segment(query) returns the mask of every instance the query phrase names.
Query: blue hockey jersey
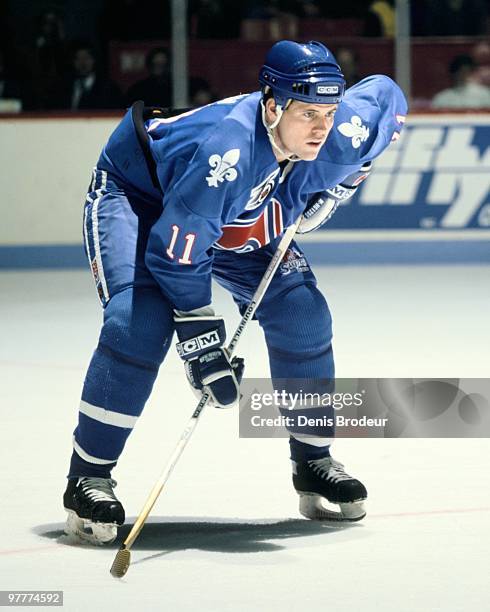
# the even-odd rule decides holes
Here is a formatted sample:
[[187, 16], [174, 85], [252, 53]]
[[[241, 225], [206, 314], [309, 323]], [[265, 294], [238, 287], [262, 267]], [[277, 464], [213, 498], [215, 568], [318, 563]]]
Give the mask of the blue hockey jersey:
[[111, 136], [100, 157], [98, 167], [110, 173], [129, 196], [133, 194], [148, 203], [149, 208], [161, 207], [161, 215], [150, 232], [145, 261], [164, 293], [179, 310], [189, 310], [210, 304], [211, 298], [211, 277], [213, 257], [216, 249], [235, 250], [238, 261], [241, 253], [264, 246], [282, 233], [303, 211], [310, 196], [336, 185], [366, 162], [375, 159], [399, 134], [407, 112], [407, 104], [399, 87], [386, 76], [376, 75], [365, 79], [347, 91], [337, 110], [333, 127], [316, 160], [292, 162], [279, 166], [262, 122], [259, 92], [230, 98], [169, 118], [149, 118], [144, 127], [149, 137], [150, 152], [156, 171], [153, 181], [138, 140], [132, 115], [129, 111]]

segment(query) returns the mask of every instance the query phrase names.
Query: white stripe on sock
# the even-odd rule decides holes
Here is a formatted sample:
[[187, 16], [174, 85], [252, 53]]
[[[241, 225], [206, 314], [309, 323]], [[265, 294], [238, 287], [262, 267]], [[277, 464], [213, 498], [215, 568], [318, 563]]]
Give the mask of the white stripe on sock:
[[117, 461], [117, 459], [107, 460], [95, 457], [90, 455], [84, 451], [76, 441], [74, 435], [72, 440], [73, 444], [73, 447], [77, 454], [84, 460], [90, 463], [101, 465], [105, 465], [113, 463]]
[[305, 434], [290, 433], [292, 437], [302, 443], [311, 445], [317, 447], [321, 447], [330, 445], [334, 442], [334, 438], [321, 437]]
[[80, 403], [79, 411], [89, 417], [101, 423], [123, 428], [133, 429], [136, 424], [138, 417], [120, 413], [92, 405], [82, 400]]

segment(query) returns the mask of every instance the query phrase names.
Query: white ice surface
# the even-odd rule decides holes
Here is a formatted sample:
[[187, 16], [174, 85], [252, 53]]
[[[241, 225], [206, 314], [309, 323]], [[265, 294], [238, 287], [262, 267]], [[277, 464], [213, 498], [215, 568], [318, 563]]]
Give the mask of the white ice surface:
[[[68, 546], [61, 535], [65, 517], [61, 501], [81, 385], [97, 337], [101, 315], [89, 275], [86, 271], [0, 273], [0, 358], [1, 454], [0, 589], [64, 589], [64, 609], [88, 612], [137, 610], [265, 612], [318, 610], [375, 612], [490, 610], [489, 581], [490, 444], [488, 440], [339, 440], [333, 454], [369, 487], [368, 516], [361, 524], [336, 529], [302, 519], [297, 511], [297, 497], [291, 486], [287, 440], [239, 440], [236, 412], [206, 411], [132, 552], [132, 564], [125, 578], [117, 582], [108, 572], [118, 546], [97, 549]], [[484, 266], [444, 267], [316, 267], [317, 276], [333, 311], [337, 376], [489, 377], [489, 341], [490, 269]], [[114, 475], [131, 524], [144, 502], [192, 412], [196, 400], [185, 384], [181, 363], [171, 349], [144, 414], [131, 437]], [[238, 352], [246, 357], [248, 377], [267, 376], [267, 360], [261, 332], [255, 322], [247, 331]], [[226, 315], [230, 333], [238, 319], [229, 296], [216, 289], [216, 307]]]

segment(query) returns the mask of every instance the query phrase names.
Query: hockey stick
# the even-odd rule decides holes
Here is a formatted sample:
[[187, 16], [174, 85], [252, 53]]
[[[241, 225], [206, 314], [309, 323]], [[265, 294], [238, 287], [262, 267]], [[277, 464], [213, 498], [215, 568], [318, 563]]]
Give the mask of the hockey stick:
[[[155, 484], [144, 506], [136, 520], [130, 532], [118, 551], [109, 572], [115, 577], [120, 578], [126, 574], [130, 564], [130, 549], [142, 529], [147, 518], [197, 425], [198, 420], [210, 397], [209, 393], [204, 393], [181, 436], [179, 441], [164, 470]], [[261, 302], [270, 283], [299, 226], [302, 216], [301, 214], [294, 223], [286, 231], [281, 239], [271, 260], [227, 348], [227, 352], [231, 357], [246, 326], [253, 316]]]

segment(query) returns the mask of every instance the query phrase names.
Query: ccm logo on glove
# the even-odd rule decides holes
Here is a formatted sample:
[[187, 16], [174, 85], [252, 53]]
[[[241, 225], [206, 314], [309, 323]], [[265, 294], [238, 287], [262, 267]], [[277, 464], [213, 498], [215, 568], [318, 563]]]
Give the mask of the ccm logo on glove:
[[205, 392], [209, 394], [211, 404], [218, 408], [227, 408], [236, 405], [240, 399], [239, 386], [243, 375], [244, 367], [243, 359], [237, 357], [231, 358], [224, 346], [226, 335], [224, 320], [220, 317], [215, 316], [209, 306], [189, 313], [175, 312], [174, 320], [177, 334], [180, 341], [177, 345], [177, 349], [180, 356], [184, 361], [185, 370], [189, 383], [198, 396]]
[[215, 346], [221, 346], [221, 341], [218, 333], [215, 329], [211, 331], [200, 335], [177, 344], [177, 350], [180, 357], [186, 357], [198, 351], [206, 350]]

